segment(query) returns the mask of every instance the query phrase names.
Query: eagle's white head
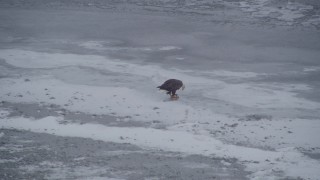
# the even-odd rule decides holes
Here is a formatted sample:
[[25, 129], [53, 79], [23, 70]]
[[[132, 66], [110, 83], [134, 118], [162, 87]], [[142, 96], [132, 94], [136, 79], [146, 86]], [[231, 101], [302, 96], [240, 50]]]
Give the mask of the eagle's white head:
[[185, 89], [185, 85], [183, 84], [181, 88], [181, 90], [184, 90]]

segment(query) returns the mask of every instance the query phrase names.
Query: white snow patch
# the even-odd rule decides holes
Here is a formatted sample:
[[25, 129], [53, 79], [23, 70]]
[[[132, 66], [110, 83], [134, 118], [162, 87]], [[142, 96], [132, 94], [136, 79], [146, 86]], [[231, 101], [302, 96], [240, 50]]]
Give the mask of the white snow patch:
[[57, 161], [41, 161], [43, 162], [39, 163], [40, 166], [55, 167], [63, 167], [64, 165], [64, 163]]
[[3, 163], [16, 163], [23, 159], [24, 158], [18, 158], [4, 159], [3, 156], [0, 160], [0, 164]]
[[219, 77], [229, 77], [246, 78], [252, 78], [263, 75], [268, 75], [266, 74], [261, 73], [247, 72], [238, 72], [222, 70], [217, 70], [213, 71], [209, 71], [211, 72], [207, 71], [201, 72], [202, 74], [211, 75]]
[[107, 70], [111, 72], [134, 75], [135, 76], [141, 76], [151, 78], [154, 82], [158, 83], [162, 82], [167, 79], [173, 77], [182, 79], [183, 78], [188, 79], [189, 82], [202, 82], [204, 83], [212, 81], [171, 71], [163, 69], [157, 66], [149, 65], [139, 65], [122, 62], [118, 60], [114, 59], [112, 60], [102, 56], [92, 55], [63, 54], [55, 53], [48, 53], [29, 51], [22, 50], [16, 49], [9, 49], [5, 50], [0, 50], [0, 57], [6, 60], [6, 62], [12, 65], [17, 67], [28, 68], [52, 68], [72, 66], [82, 66], [95, 68], [99, 70]]
[[186, 58], [181, 57], [177, 57], [174, 59], [179, 60], [184, 60]]
[[170, 46], [150, 47], [131, 47], [119, 46], [115, 46], [112, 44], [117, 44], [117, 42], [103, 41], [85, 41], [87, 42], [82, 42], [78, 44], [81, 47], [94, 50], [103, 51], [109, 50], [110, 51], [166, 51], [179, 50], [182, 48], [175, 46]]
[[159, 50], [164, 51], [176, 50], [180, 50], [182, 48], [175, 46], [162, 46], [164, 47], [160, 47]]
[[102, 44], [106, 43], [102, 41], [89, 41], [81, 43], [80, 42], [79, 46], [89, 49], [100, 50], [106, 50], [106, 47]]
[[307, 67], [302, 70], [305, 72], [309, 72], [320, 71], [320, 67], [316, 66], [311, 66], [313, 67]]
[[194, 169], [199, 168], [210, 168], [212, 167], [208, 164], [203, 163], [189, 162], [185, 162], [180, 164], [185, 167]]
[[28, 68], [49, 68], [62, 67], [74, 65], [78, 65], [93, 64], [90, 66], [95, 66], [104, 65], [99, 63], [103, 63], [105, 59], [105, 58], [101, 56], [89, 55], [64, 54], [56, 53], [52, 54], [40, 52], [29, 51], [12, 49], [7, 49], [9, 50], [1, 50], [0, 53], [0, 57], [6, 60], [6, 62], [12, 65], [17, 67]]

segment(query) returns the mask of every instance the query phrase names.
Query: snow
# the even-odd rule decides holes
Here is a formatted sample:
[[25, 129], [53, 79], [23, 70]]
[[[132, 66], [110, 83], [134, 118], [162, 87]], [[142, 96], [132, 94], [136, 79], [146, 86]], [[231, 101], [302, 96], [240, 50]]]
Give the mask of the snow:
[[312, 67], [307, 67], [302, 70], [305, 72], [310, 72], [319, 71], [320, 69], [320, 67], [314, 66]]
[[[279, 108], [283, 107], [288, 108], [296, 108], [317, 109], [320, 107], [320, 103], [310, 101], [297, 97], [297, 93], [290, 91], [302, 90], [307, 91], [311, 89], [303, 85], [279, 86], [281, 85], [260, 84], [261, 87], [257, 87], [256, 84], [229, 84], [222, 81], [203, 78], [200, 76], [193, 76], [177, 71], [173, 72], [150, 65], [141, 66], [113, 60], [100, 56], [87, 55], [65, 54], [53, 54], [21, 50], [17, 49], [0, 50], [0, 55], [10, 64], [18, 67], [29, 68], [42, 68], [75, 67], [80, 66], [96, 68], [105, 72], [110, 72], [124, 74], [139, 81], [141, 79], [148, 81], [152, 80], [151, 85], [155, 87], [164, 80], [173, 77], [180, 79], [186, 79], [185, 83], [187, 87], [196, 88], [204, 86], [211, 91], [204, 92], [204, 96], [211, 98], [217, 98], [228, 102], [250, 107]], [[38, 78], [31, 82], [15, 82], [3, 80], [6, 85], [2, 95], [12, 92], [19, 91], [27, 86], [26, 91], [41, 93], [40, 91], [44, 89], [48, 86], [56, 99], [51, 101], [62, 105], [68, 103], [63, 96], [71, 97], [74, 89], [78, 89], [82, 97], [91, 100], [72, 106], [85, 107], [89, 107], [80, 105], [82, 103], [89, 103], [94, 105], [94, 101], [99, 107], [93, 105], [90, 111], [97, 111], [103, 104], [101, 97], [104, 97], [119, 109], [124, 110], [125, 108], [120, 106], [126, 105], [129, 107], [148, 106], [152, 106], [155, 101], [159, 101], [160, 96], [150, 97], [154, 99], [147, 99], [142, 103], [138, 103], [143, 96], [138, 89], [129, 89], [121, 87], [113, 88], [115, 87], [93, 87], [80, 85], [69, 88], [69, 84], [50, 79], [49, 75], [45, 80]], [[231, 73], [224, 71], [217, 71], [213, 75], [226, 76], [248, 77], [257, 76], [256, 73], [244, 72]], [[62, 80], [69, 79], [77, 81], [82, 79], [78, 78], [79, 74], [76, 69], [66, 69], [63, 73]], [[93, 80], [98, 81], [99, 75], [93, 75], [88, 73], [84, 81]], [[119, 79], [119, 74], [111, 74], [114, 78], [109, 80]], [[134, 86], [137, 81], [128, 82], [126, 85]], [[48, 98], [43, 96], [37, 101], [43, 101]], [[166, 103], [160, 103], [161, 108], [165, 108]], [[59, 77], [61, 73], [59, 70], [55, 75]], [[119, 104], [122, 97], [125, 103]], [[24, 95], [28, 97], [28, 93], [24, 91]], [[107, 85], [113, 83], [105, 81]], [[132, 109], [125, 109], [129, 111], [133, 111]], [[92, 92], [85, 95], [85, 92]], [[87, 98], [88, 95], [94, 96]], [[102, 78], [111, 78], [102, 76]], [[186, 107], [179, 109], [188, 109]], [[64, 96], [61, 92], [65, 92]], [[252, 96], [256, 98], [248, 98]], [[134, 108], [134, 112], [138, 109]], [[38, 88], [34, 90], [31, 88]], [[117, 97], [112, 96], [117, 95]]]
[[169, 46], [151, 47], [138, 47], [140, 48], [134, 47], [113, 47], [114, 44], [121, 44], [121, 42], [113, 41], [86, 41], [88, 42], [84, 42], [77, 44], [81, 47], [94, 50], [103, 51], [144, 51], [168, 51], [179, 50], [182, 48], [175, 46]]
[[[199, 154], [219, 157], [236, 158], [247, 166], [248, 171], [255, 172], [250, 176], [257, 179], [269, 176], [272, 171], [283, 171], [287, 176], [294, 177], [298, 176], [314, 179], [318, 177], [319, 162], [308, 158], [292, 147], [298, 146], [309, 147], [320, 146], [315, 140], [320, 127], [318, 121], [308, 121], [296, 119], [273, 121], [264, 125], [264, 131], [259, 128], [265, 122], [249, 122], [238, 125], [236, 118], [214, 112], [197, 105], [190, 101], [182, 101], [170, 102], [162, 101], [164, 95], [150, 90], [143, 92], [135, 87], [132, 82], [121, 82], [121, 76], [127, 73], [134, 83], [140, 79], [149, 82], [151, 87], [155, 87], [164, 79], [171, 77], [177, 77], [185, 80], [186, 86], [193, 90], [206, 88], [211, 90], [203, 92], [203, 96], [210, 99], [219, 99], [226, 102], [252, 108], [265, 108], [294, 109], [299, 108], [315, 110], [320, 107], [319, 103], [298, 97], [296, 91], [307, 91], [311, 89], [307, 86], [302, 84], [276, 86], [268, 84], [232, 84], [217, 80], [207, 79], [202, 74], [217, 76], [251, 78], [259, 76], [258, 73], [217, 71], [213, 73], [203, 73], [191, 76], [192, 71], [181, 70], [169, 71], [156, 66], [127, 63], [97, 55], [85, 55], [49, 53], [12, 49], [0, 50], [0, 55], [7, 63], [17, 67], [26, 68], [51, 69], [51, 73], [46, 73], [40, 76], [30, 76], [26, 82], [25, 78], [0, 78], [1, 87], [0, 96], [6, 101], [20, 103], [41, 103], [58, 105], [70, 111], [94, 114], [114, 114], [120, 117], [127, 117], [131, 120], [148, 122], [156, 120], [168, 125], [168, 130], [160, 130], [148, 128], [123, 128], [89, 124], [82, 125], [74, 124], [61, 125], [57, 122], [64, 121], [63, 117], [48, 117], [37, 121], [24, 118], [5, 119], [7, 113], [3, 111], [1, 124], [2, 128], [12, 128], [26, 130], [41, 133], [47, 133], [64, 136], [90, 138], [107, 142], [128, 143], [147, 148], [153, 148], [190, 154]], [[224, 139], [235, 138], [239, 141], [246, 141], [242, 137], [250, 138], [250, 142], [257, 146], [261, 146], [261, 141], [265, 142], [268, 137], [274, 139], [266, 144], [280, 149], [273, 151], [264, 150], [227, 144], [210, 136], [209, 132], [213, 130], [219, 131], [219, 127], [211, 122], [220, 121], [231, 124], [235, 124], [234, 135], [226, 135]], [[87, 72], [80, 67], [89, 67], [108, 72], [108, 76], [98, 73]], [[282, 131], [274, 127], [285, 127], [289, 130]], [[83, 84], [92, 80], [98, 80], [93, 84]], [[201, 127], [201, 123], [210, 124]], [[287, 146], [279, 145], [282, 141]], [[151, 89], [144, 84], [145, 89]], [[287, 135], [289, 131], [295, 133]]]
[[[166, 152], [176, 152], [185, 155], [199, 155], [211, 158], [221, 158], [224, 166], [232, 166], [230, 159], [234, 159], [245, 167], [249, 179], [310, 179], [315, 180], [319, 178], [320, 161], [307, 153], [319, 155], [320, 105], [318, 92], [319, 54], [318, 31], [306, 28], [300, 31], [293, 28], [301, 24], [307, 27], [311, 24], [317, 26], [320, 22], [314, 6], [293, 1], [279, 1], [267, 0], [231, 2], [221, 1], [190, 1], [177, 5], [168, 0], [151, 3], [141, 2], [140, 6], [148, 5], [148, 11], [134, 12], [117, 9], [111, 12], [107, 10], [98, 11], [84, 10], [51, 10], [49, 14], [39, 7], [38, 11], [14, 9], [17, 14], [2, 8], [1, 15], [4, 25], [0, 37], [0, 92], [0, 130], [0, 139], [5, 140], [9, 137], [11, 129], [15, 129], [66, 137], [77, 137], [116, 143], [127, 143], [143, 149], [134, 153], [145, 153], [145, 150], [158, 150]], [[70, 169], [62, 162], [45, 160], [39, 164], [19, 166], [22, 170], [31, 171], [44, 167], [53, 172], [47, 179], [68, 178]], [[166, 94], [157, 90], [157, 86], [171, 78], [181, 79], [186, 86], [186, 90], [177, 92], [181, 98], [177, 101], [170, 101]], [[88, 167], [81, 166], [73, 175], [78, 179], [102, 179], [100, 175], [110, 170], [96, 166]], [[34, 141], [26, 139], [2, 146], [0, 149], [19, 153], [26, 149], [22, 144]], [[68, 118], [67, 113], [85, 115], [89, 117], [104, 117], [99, 121], [81, 122]], [[184, 167], [204, 169], [210, 167], [209, 163], [187, 162], [180, 165]], [[116, 123], [100, 123], [108, 120], [113, 117], [117, 122], [130, 122], [139, 124], [134, 126], [128, 125], [118, 127]], [[120, 150], [103, 152], [102, 155], [122, 155], [133, 151]], [[49, 110], [51, 106], [55, 109], [56, 115], [34, 116], [44, 110]], [[80, 156], [72, 159], [80, 163], [90, 157]], [[17, 162], [19, 158], [12, 160], [2, 158], [0, 163]], [[273, 27], [279, 24], [292, 27], [290, 31], [283, 27]], [[24, 110], [29, 104], [37, 108]], [[161, 6], [169, 7], [162, 12]], [[151, 7], [159, 9], [152, 13]], [[129, 7], [137, 7], [131, 4], [125, 4]], [[50, 18], [54, 14], [56, 19]]]
[[12, 118], [1, 121], [1, 128], [13, 128], [23, 130], [29, 130], [33, 132], [54, 134], [61, 136], [91, 138], [108, 142], [127, 143], [134, 144], [146, 148], [154, 148], [169, 151], [183, 152], [189, 154], [200, 154], [208, 156], [231, 158], [237, 158], [247, 167], [249, 171], [253, 171], [252, 178], [255, 179], [271, 177], [270, 172], [276, 170], [285, 172], [287, 176], [292, 177], [299, 176], [308, 179], [316, 179], [320, 176], [318, 169], [320, 168], [320, 164], [318, 161], [311, 159], [300, 153], [294, 148], [284, 148], [271, 151], [232, 145], [223, 143], [216, 139], [203, 135], [195, 135], [191, 133], [166, 130], [160, 130], [148, 128], [132, 128], [109, 127], [96, 124], [58, 124], [61, 119], [54, 117], [48, 117], [38, 120], [34, 120], [20, 117], [18, 118]]
[[[247, 166], [248, 170], [253, 172], [252, 178], [268, 177], [274, 169], [285, 172], [287, 176], [299, 176], [314, 179], [318, 176], [319, 162], [306, 157], [294, 148], [287, 148], [270, 151], [226, 144], [209, 136], [204, 128], [192, 134], [193, 124], [189, 130], [184, 130], [184, 124], [176, 125], [181, 122], [185, 123], [204, 122], [211, 122], [219, 120], [225, 122], [236, 122], [234, 118], [195, 106], [190, 102], [170, 102], [162, 101], [163, 94], [156, 94], [149, 90], [143, 93], [132, 84], [127, 84], [115, 81], [110, 81], [99, 86], [93, 85], [83, 85], [82, 82], [87, 82], [91, 79], [97, 79], [110, 78], [110, 74], [116, 78], [122, 74], [130, 74], [132, 80], [145, 79], [151, 83], [151, 87], [155, 87], [160, 80], [171, 76], [186, 79], [186, 87], [203, 89], [204, 84], [210, 91], [204, 92], [203, 97], [219, 99], [231, 103], [253, 108], [301, 108], [314, 110], [320, 107], [318, 103], [297, 97], [295, 90], [309, 90], [309, 86], [301, 85], [289, 85], [276, 88], [266, 84], [259, 87], [249, 84], [229, 84], [223, 81], [206, 79], [202, 76], [190, 76], [191, 71], [184, 72], [177, 70], [173, 72], [154, 66], [141, 66], [109, 59], [101, 56], [35, 52], [16, 49], [0, 50], [0, 55], [8, 63], [17, 67], [26, 68], [53, 69], [52, 73], [47, 73], [43, 75], [28, 77], [29, 82], [22, 78], [2, 78], [0, 82], [2, 86], [0, 95], [4, 101], [14, 102], [55, 104], [75, 112], [79, 111], [94, 114], [115, 114], [121, 117], [128, 117], [133, 120], [149, 122], [155, 120], [173, 126], [166, 130], [159, 130], [147, 128], [127, 128], [109, 127], [91, 124], [81, 125], [73, 124], [61, 125], [56, 121], [63, 121], [63, 117], [50, 117], [35, 121], [23, 118], [13, 119], [5, 119], [1, 121], [2, 128], [13, 128], [66, 136], [89, 138], [120, 143], [125, 142], [147, 148], [154, 148], [191, 154], [200, 154], [210, 156], [237, 158]], [[314, 123], [297, 120], [295, 126], [292, 122], [286, 127], [294, 129], [294, 135], [287, 137], [285, 142], [294, 146], [298, 145], [307, 146], [320, 146], [313, 140], [320, 128], [318, 121]], [[268, 136], [275, 133], [273, 128], [279, 125], [284, 126], [289, 121], [273, 121], [273, 124], [262, 133], [250, 134], [245, 132], [249, 130], [259, 132], [255, 128], [258, 123], [247, 123], [247, 127], [235, 129], [240, 134], [244, 134], [243, 137], [251, 137], [251, 142], [258, 141]], [[109, 73], [108, 77], [98, 74], [89, 73], [80, 75], [82, 71], [79, 66], [95, 68]], [[223, 71], [218, 71], [213, 75], [232, 76], [241, 76], [240, 72], [230, 73]], [[243, 72], [243, 78], [257, 77], [255, 73]], [[61, 68], [67, 68], [62, 76]], [[273, 145], [281, 140], [272, 141]], [[281, 131], [280, 137], [286, 137]], [[164, 74], [168, 77], [163, 77], [159, 74]], [[118, 87], [111, 84], [117, 83]], [[293, 137], [294, 141], [289, 142]], [[213, 129], [218, 129], [209, 125]]]
[[[318, 109], [320, 104], [314, 102], [301, 100], [301, 99], [296, 97], [296, 93], [290, 92], [291, 91], [275, 90], [258, 87], [254, 87], [253, 85], [243, 84], [238, 85], [233, 85], [225, 86], [222, 91], [214, 92], [208, 92], [205, 96], [211, 97], [215, 96], [220, 99], [223, 99], [229, 102], [249, 107], [278, 108], [284, 108], [282, 107], [291, 108], [301, 108], [314, 109]], [[238, 93], [231, 93], [236, 91]], [[249, 98], [253, 96], [256, 98]]]

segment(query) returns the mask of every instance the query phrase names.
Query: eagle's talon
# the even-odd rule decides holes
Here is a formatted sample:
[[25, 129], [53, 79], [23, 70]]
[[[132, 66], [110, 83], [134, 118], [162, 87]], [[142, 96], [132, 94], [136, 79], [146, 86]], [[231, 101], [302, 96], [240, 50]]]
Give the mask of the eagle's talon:
[[179, 96], [176, 94], [172, 95], [171, 95], [170, 99], [172, 100], [176, 100], [179, 99]]

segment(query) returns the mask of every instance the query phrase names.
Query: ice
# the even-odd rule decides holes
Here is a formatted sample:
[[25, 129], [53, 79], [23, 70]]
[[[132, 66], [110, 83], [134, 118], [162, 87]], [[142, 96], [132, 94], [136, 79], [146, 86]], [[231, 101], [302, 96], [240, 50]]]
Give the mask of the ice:
[[274, 151], [270, 151], [253, 148], [249, 148], [227, 144], [208, 136], [202, 135], [195, 135], [190, 133], [167, 130], [160, 130], [148, 128], [126, 128], [110, 127], [94, 124], [87, 124], [83, 125], [77, 124], [59, 124], [56, 117], [48, 117], [40, 120], [33, 120], [25, 118], [12, 118], [1, 121], [2, 128], [13, 128], [23, 130], [29, 130], [34, 132], [55, 134], [61, 136], [90, 138], [107, 142], [128, 143], [137, 145], [146, 148], [154, 148], [169, 151], [175, 151], [190, 154], [200, 154], [208, 156], [231, 158], [237, 158], [247, 167], [249, 171], [253, 171], [252, 178], [259, 178], [272, 177], [271, 172], [275, 170], [285, 172], [287, 176], [292, 177], [300, 176], [304, 178], [315, 179], [319, 176], [320, 163], [300, 153], [294, 148], [286, 148], [278, 149]]
[[[246, 165], [249, 171], [253, 171], [252, 178], [258, 178], [265, 177], [274, 170], [285, 172], [287, 176], [302, 176], [313, 179], [319, 175], [316, 170], [318, 166], [318, 161], [312, 160], [300, 153], [294, 148], [280, 149], [289, 146], [311, 147], [320, 146], [314, 139], [320, 127], [318, 121], [292, 120], [281, 119], [277, 122], [275, 118], [269, 123], [253, 121], [246, 122], [245, 126], [235, 118], [207, 109], [192, 101], [184, 101], [170, 102], [162, 101], [164, 94], [159, 93], [155, 94], [154, 88], [166, 78], [159, 74], [183, 79], [190, 92], [200, 89], [206, 89], [202, 96], [211, 99], [218, 99], [233, 104], [251, 108], [305, 109], [316, 110], [320, 107], [318, 103], [297, 96], [296, 91], [307, 91], [312, 89], [305, 84], [283, 85], [261, 84], [257, 85], [248, 83], [232, 84], [218, 80], [207, 79], [208, 76], [218, 77], [255, 78], [263, 74], [248, 72], [230, 72], [226, 71], [204, 72], [199, 73], [189, 70], [181, 70], [169, 71], [157, 66], [145, 65], [138, 65], [95, 55], [86, 55], [47, 53], [14, 49], [0, 50], [0, 54], [8, 64], [23, 68], [51, 69], [51, 73], [47, 73], [40, 76], [29, 76], [27, 81], [23, 78], [1, 78], [0, 83], [3, 85], [0, 92], [0, 96], [6, 101], [18, 103], [25, 103], [54, 104], [74, 112], [83, 112], [91, 114], [113, 114], [120, 117], [128, 117], [122, 121], [137, 121], [152, 122], [156, 120], [167, 125], [169, 130], [160, 130], [148, 128], [120, 128], [89, 124], [83, 125], [69, 124], [61, 125], [57, 122], [64, 122], [63, 117], [50, 117], [35, 121], [27, 119], [5, 119], [8, 113], [3, 113], [2, 127], [29, 130], [40, 133], [47, 133], [64, 136], [89, 138], [120, 143], [125, 142], [147, 148], [181, 152], [189, 154], [200, 154], [204, 155], [238, 159]], [[211, 137], [209, 131], [219, 131], [214, 121], [221, 121], [228, 124], [223, 126], [235, 134], [227, 135], [221, 139], [235, 139], [239, 142], [249, 141], [252, 145], [258, 147], [262, 146], [279, 147], [276, 151], [270, 151], [227, 144]], [[103, 73], [97, 73], [82, 67], [89, 67], [102, 72], [108, 72], [106, 77]], [[142, 84], [137, 88], [134, 84], [140, 79], [150, 84]], [[133, 81], [120, 81], [127, 73]], [[287, 169], [308, 169], [308, 171], [288, 171]], [[277, 127], [285, 127], [284, 130], [274, 129]], [[96, 81], [91, 84], [84, 85], [92, 80]], [[181, 92], [188, 97], [188, 92]], [[101, 81], [105, 77], [109, 81]], [[277, 137], [269, 141], [272, 136]], [[259, 130], [262, 125], [264, 130]], [[20, 121], [17, 125], [15, 121]], [[300, 172], [309, 172], [305, 174]]]
[[269, 0], [259, 0], [254, 2], [250, 1], [240, 1], [239, 4], [243, 11], [252, 13], [253, 16], [260, 17], [264, 17], [273, 18], [282, 21], [287, 24], [289, 24], [296, 23], [299, 18], [304, 18], [306, 13], [308, 13], [308, 11], [313, 10], [313, 6], [302, 4], [298, 2], [293, 2], [289, 1], [285, 3], [281, 2], [275, 3], [273, 1]]
[[[211, 97], [216, 97], [220, 99], [224, 99], [226, 101], [250, 107], [277, 108], [297, 108], [318, 109], [320, 106], [320, 104], [309, 101], [305, 101], [299, 98], [297, 98], [295, 93], [288, 91], [267, 89], [246, 84], [242, 84], [238, 85], [234, 85], [224, 86], [223, 90], [211, 92], [206, 93], [206, 96]], [[253, 96], [256, 98], [249, 98]], [[235, 92], [237, 93], [230, 93]]]
[[310, 72], [319, 71], [320, 69], [320, 67], [314, 66], [312, 67], [307, 67], [302, 70], [305, 72]]
[[10, 112], [6, 110], [2, 110], [1, 108], [0, 113], [0, 119], [7, 117], [10, 113]]
[[[133, 174], [144, 179], [161, 179], [184, 178], [183, 173], [199, 168], [198, 179], [212, 178], [212, 173], [224, 171], [215, 175], [215, 179], [226, 177], [242, 179], [318, 179], [320, 166], [319, 155], [320, 142], [317, 138], [320, 130], [319, 63], [319, 15], [316, 1], [277, 1], [271, 0], [243, 1], [173, 1], [169, 0], [112, 2], [99, 0], [91, 3], [82, 0], [65, 2], [59, 1], [50, 2], [37, 0], [33, 3], [19, 1], [4, 1], [0, 3], [0, 43], [0, 138], [3, 143], [0, 150], [11, 155], [0, 160], [1, 164], [9, 169], [5, 173], [16, 179], [23, 177], [35, 179], [40, 175], [48, 179], [126, 179]], [[167, 94], [155, 88], [171, 77], [182, 80], [187, 88], [178, 92], [180, 99], [172, 102]], [[132, 170], [132, 166], [110, 164], [108, 158], [126, 158], [125, 162], [135, 163], [129, 158], [141, 154], [141, 162], [158, 163], [154, 160], [160, 158], [164, 162], [153, 169], [142, 165]], [[67, 157], [50, 161], [46, 155], [57, 151]], [[71, 151], [76, 151], [72, 145], [78, 145], [83, 142], [88, 143], [73, 156]], [[28, 154], [38, 154], [36, 161], [28, 161]], [[113, 167], [123, 167], [118, 171], [114, 171]], [[162, 174], [153, 174], [159, 170]]]

